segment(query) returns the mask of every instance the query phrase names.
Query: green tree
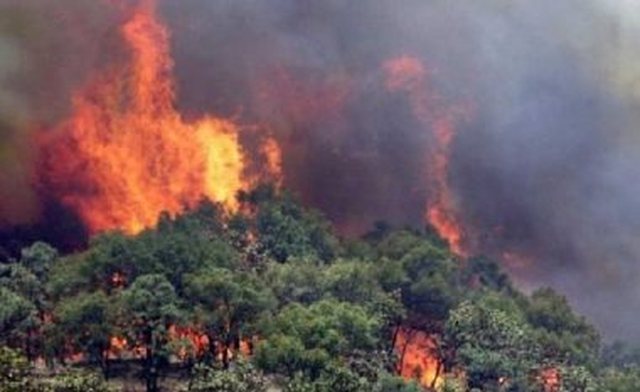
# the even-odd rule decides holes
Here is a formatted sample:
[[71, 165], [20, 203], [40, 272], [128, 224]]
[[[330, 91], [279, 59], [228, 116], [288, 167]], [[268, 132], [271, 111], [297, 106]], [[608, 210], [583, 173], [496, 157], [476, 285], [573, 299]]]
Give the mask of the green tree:
[[109, 387], [107, 383], [97, 375], [86, 371], [67, 371], [63, 373], [55, 376], [50, 385], [42, 385], [43, 389], [48, 392], [114, 392], [114, 389]]
[[40, 321], [37, 315], [37, 310], [34, 304], [22, 296], [4, 287], [0, 287], [0, 336], [3, 345], [16, 348], [24, 348], [28, 359], [32, 359], [35, 355], [32, 349], [32, 342], [39, 326]]
[[196, 321], [204, 327], [210, 343], [210, 354], [215, 358], [217, 352], [222, 352], [222, 361], [225, 368], [229, 366], [229, 349], [238, 352], [241, 338], [252, 338], [256, 331], [255, 324], [263, 313], [271, 309], [276, 305], [271, 293], [262, 283], [259, 279], [244, 272], [235, 272], [222, 268], [215, 268], [188, 276], [186, 289], [189, 300], [197, 305], [196, 314]]
[[317, 258], [323, 261], [329, 261], [335, 256], [338, 250], [338, 241], [332, 233], [330, 225], [319, 212], [304, 210], [289, 194], [276, 195], [273, 191], [269, 192], [260, 188], [240, 199], [257, 209], [255, 225], [258, 235], [258, 239], [261, 249], [269, 256], [280, 262], [284, 262], [292, 258]]
[[469, 388], [479, 388], [483, 390], [496, 390], [501, 383], [508, 382], [524, 388], [531, 373], [537, 364], [537, 349], [533, 341], [529, 338], [530, 330], [521, 315], [505, 312], [494, 305], [495, 301], [490, 297], [484, 297], [473, 302], [465, 301], [452, 311], [447, 321], [445, 331], [445, 345], [449, 352], [448, 356], [445, 360], [450, 368], [461, 368], [467, 373]]
[[29, 247], [22, 249], [20, 263], [33, 272], [40, 281], [44, 282], [53, 264], [58, 256], [58, 251], [54, 248], [47, 244], [42, 242], [36, 242]]
[[267, 378], [258, 370], [253, 367], [250, 363], [242, 361], [237, 361], [234, 366], [228, 369], [217, 369], [201, 365], [197, 365], [194, 369], [194, 373], [187, 390], [190, 392], [267, 392], [269, 384]]
[[6, 347], [0, 347], [0, 391], [7, 392], [24, 392], [37, 391], [32, 381], [31, 372], [31, 367], [27, 359], [18, 352]]
[[458, 268], [455, 261], [447, 251], [427, 241], [411, 249], [400, 261], [410, 280], [407, 286], [403, 287], [402, 294], [403, 303], [409, 310], [413, 323], [433, 333], [440, 332], [449, 313], [459, 300], [460, 294], [457, 284], [458, 276]]
[[600, 347], [600, 339], [596, 330], [582, 317], [575, 314], [566, 299], [549, 288], [538, 290], [532, 294], [531, 299], [526, 309], [526, 317], [535, 330], [536, 336], [542, 347], [545, 361], [573, 365], [594, 367]]
[[289, 305], [268, 321], [264, 331], [264, 340], [258, 347], [256, 354], [256, 361], [265, 370], [283, 373], [291, 376], [300, 370], [315, 379], [332, 361], [347, 357], [354, 350], [370, 350], [376, 347], [379, 341], [380, 320], [360, 306], [333, 300], [324, 300], [307, 306], [296, 304]]
[[264, 276], [264, 280], [269, 286], [273, 292], [280, 306], [285, 306], [291, 303], [296, 302], [307, 304], [318, 301], [324, 295], [323, 288], [323, 270], [321, 266], [308, 260], [299, 260], [295, 259], [285, 263], [280, 263], [272, 262], [268, 264]]
[[99, 365], [107, 379], [109, 368], [109, 360], [108, 351], [110, 344], [110, 338], [115, 333], [110, 314], [111, 301], [102, 290], [91, 293], [81, 293], [76, 296], [63, 299], [54, 310], [54, 316], [56, 333], [62, 336], [66, 336], [65, 343], [70, 344], [79, 352], [83, 352], [87, 354], [90, 362]]
[[600, 390], [604, 392], [635, 392], [640, 391], [640, 370], [636, 367], [630, 367], [622, 369], [611, 368], [604, 371], [599, 380]]
[[51, 301], [46, 285], [50, 271], [57, 258], [58, 254], [54, 248], [42, 242], [38, 242], [22, 250], [20, 261], [0, 266], [0, 287], [4, 287], [20, 296], [32, 306], [32, 311], [28, 319], [16, 325], [16, 330], [22, 334], [21, 341], [28, 359], [32, 360], [37, 356], [43, 354], [44, 345], [42, 328], [46, 323], [51, 311]]
[[122, 322], [130, 342], [140, 342], [145, 348], [144, 370], [147, 392], [154, 392], [158, 390], [157, 381], [162, 365], [166, 363], [170, 354], [168, 334], [169, 327], [175, 324], [181, 320], [181, 313], [179, 307], [179, 300], [172, 285], [162, 274], [151, 274], [138, 277], [129, 287], [120, 294], [120, 303], [118, 307], [121, 312], [119, 319]]
[[592, 373], [585, 368], [580, 366], [564, 366], [559, 368], [561, 381], [560, 392], [597, 392], [602, 390], [597, 384], [596, 380]]

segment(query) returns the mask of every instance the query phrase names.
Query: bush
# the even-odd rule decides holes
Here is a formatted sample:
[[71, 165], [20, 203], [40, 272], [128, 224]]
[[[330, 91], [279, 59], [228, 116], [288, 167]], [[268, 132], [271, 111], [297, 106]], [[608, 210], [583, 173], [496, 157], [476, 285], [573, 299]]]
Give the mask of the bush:
[[95, 374], [81, 371], [72, 371], [56, 376], [47, 391], [56, 392], [113, 392], [103, 379]]
[[187, 391], [192, 392], [267, 392], [268, 382], [261, 372], [256, 370], [253, 366], [247, 363], [239, 361], [233, 364], [230, 369], [218, 369], [200, 365], [196, 366], [193, 377]]
[[26, 358], [16, 351], [6, 347], [0, 347], [0, 391], [5, 392], [18, 392], [35, 391], [34, 385], [32, 385], [31, 377], [31, 368]]

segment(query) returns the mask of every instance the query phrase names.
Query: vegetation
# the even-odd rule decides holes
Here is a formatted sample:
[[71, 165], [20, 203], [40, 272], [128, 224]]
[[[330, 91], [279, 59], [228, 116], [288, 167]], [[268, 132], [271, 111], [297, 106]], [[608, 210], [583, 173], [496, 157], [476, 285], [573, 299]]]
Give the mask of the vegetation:
[[[461, 391], [598, 391], [623, 392], [640, 390], [639, 354], [618, 345], [603, 350], [596, 330], [572, 311], [565, 298], [546, 288], [527, 296], [517, 291], [496, 263], [481, 257], [459, 260], [431, 230], [395, 229], [379, 223], [371, 233], [358, 240], [339, 239], [321, 215], [304, 209], [290, 196], [265, 185], [240, 196], [241, 211], [232, 215], [205, 201], [198, 208], [176, 217], [163, 216], [157, 227], [132, 236], [109, 232], [94, 239], [84, 252], [62, 256], [45, 243], [35, 243], [0, 269], [0, 391], [114, 391], [113, 381], [132, 374], [143, 381], [147, 391], [172, 390], [199, 391], [376, 392]], [[406, 372], [406, 357], [427, 358], [434, 368]], [[428, 336], [428, 346], [409, 345], [412, 336]], [[179, 381], [168, 388], [168, 377]]]

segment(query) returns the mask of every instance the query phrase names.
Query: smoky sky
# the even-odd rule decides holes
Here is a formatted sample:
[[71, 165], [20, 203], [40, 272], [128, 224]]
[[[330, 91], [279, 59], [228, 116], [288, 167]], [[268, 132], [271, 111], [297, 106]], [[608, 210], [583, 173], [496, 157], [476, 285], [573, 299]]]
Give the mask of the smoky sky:
[[[357, 1], [159, 0], [159, 13], [170, 30], [179, 108], [187, 117], [216, 112], [274, 135], [283, 149], [284, 183], [309, 205], [320, 209], [346, 234], [362, 233], [377, 219], [399, 225], [422, 225], [429, 186], [426, 154], [432, 141], [431, 130], [414, 117], [408, 97], [386, 91], [382, 64], [392, 57], [411, 56], [421, 60], [429, 71], [429, 90], [438, 94], [447, 105], [470, 107], [470, 115], [458, 124], [451, 152], [449, 180], [469, 243], [476, 252], [499, 256], [506, 252], [521, 255], [524, 262], [506, 264], [524, 288], [551, 285], [563, 293], [610, 337], [640, 339], [636, 317], [640, 307], [640, 156], [640, 137], [636, 127], [640, 98], [640, 55], [636, 54], [640, 36], [640, 8], [631, 1], [579, 0], [556, 1], [456, 0]], [[38, 153], [30, 150], [29, 138], [67, 116], [71, 94], [93, 72], [124, 53], [116, 31], [132, 1], [36, 1], [0, 0], [0, 15], [7, 15], [0, 25], [0, 187], [0, 223], [7, 225], [57, 218], [42, 212], [46, 193], [31, 178]]]

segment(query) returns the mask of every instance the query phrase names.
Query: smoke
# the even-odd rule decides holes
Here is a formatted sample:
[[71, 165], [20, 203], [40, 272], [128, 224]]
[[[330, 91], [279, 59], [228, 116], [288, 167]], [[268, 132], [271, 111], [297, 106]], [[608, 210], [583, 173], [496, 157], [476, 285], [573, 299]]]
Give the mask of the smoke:
[[[611, 336], [638, 339], [636, 314], [640, 309], [640, 264], [639, 133], [636, 129], [640, 99], [640, 8], [634, 0], [505, 1], [424, 0], [351, 2], [334, 0], [320, 2], [237, 0], [158, 0], [160, 12], [171, 32], [180, 111], [192, 117], [213, 112], [272, 132], [283, 150], [284, 184], [300, 194], [307, 204], [321, 209], [346, 234], [360, 233], [378, 219], [401, 225], [423, 225], [429, 186], [426, 154], [434, 140], [431, 131], [416, 117], [407, 96], [387, 91], [382, 64], [392, 57], [411, 56], [420, 59], [429, 71], [428, 90], [447, 105], [469, 107], [471, 114], [459, 123], [451, 149], [449, 180], [469, 248], [505, 259], [516, 278], [528, 287], [551, 285], [569, 296], [573, 303]], [[61, 209], [48, 207], [47, 191], [32, 185], [37, 152], [29, 148], [31, 134], [45, 131], [68, 114], [71, 92], [85, 81], [90, 73], [123, 55], [116, 28], [126, 15], [125, 1], [74, 1], [0, 0], [0, 209], [0, 225], [58, 220]], [[245, 143], [250, 145], [253, 133], [245, 132]]]

